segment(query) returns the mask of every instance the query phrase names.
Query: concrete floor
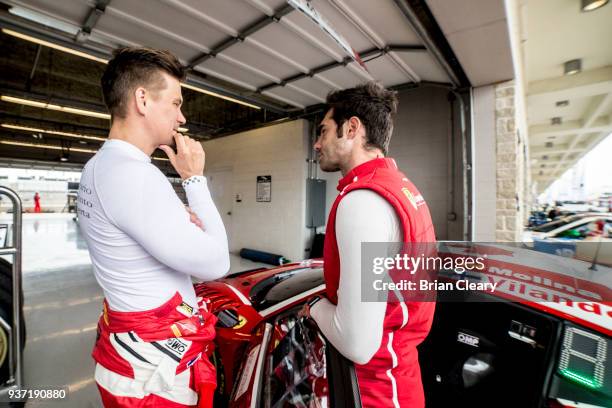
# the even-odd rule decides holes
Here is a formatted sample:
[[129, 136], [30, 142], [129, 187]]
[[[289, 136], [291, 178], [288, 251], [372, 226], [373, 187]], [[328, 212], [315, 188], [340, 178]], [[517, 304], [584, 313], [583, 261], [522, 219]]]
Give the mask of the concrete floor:
[[[27, 339], [24, 355], [24, 370], [26, 387], [31, 389], [43, 387], [49, 388], [60, 387], [67, 389], [68, 398], [60, 403], [42, 402], [38, 400], [28, 401], [27, 407], [59, 406], [69, 408], [102, 407], [93, 378], [93, 362], [90, 356], [96, 333], [96, 323], [100, 312], [103, 295], [94, 277], [86, 245], [71, 214], [23, 214], [23, 272], [24, 310], [27, 332]], [[231, 273], [266, 265], [253, 262], [231, 255]], [[2, 214], [0, 219], [6, 220], [8, 215]]]

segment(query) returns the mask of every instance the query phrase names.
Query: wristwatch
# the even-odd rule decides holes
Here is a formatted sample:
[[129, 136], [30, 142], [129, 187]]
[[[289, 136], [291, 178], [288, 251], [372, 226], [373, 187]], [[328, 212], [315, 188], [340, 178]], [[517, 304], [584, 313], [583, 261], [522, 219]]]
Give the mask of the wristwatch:
[[193, 184], [205, 182], [205, 178], [204, 176], [200, 176], [194, 175], [182, 181], [182, 185], [184, 189], [187, 185]]

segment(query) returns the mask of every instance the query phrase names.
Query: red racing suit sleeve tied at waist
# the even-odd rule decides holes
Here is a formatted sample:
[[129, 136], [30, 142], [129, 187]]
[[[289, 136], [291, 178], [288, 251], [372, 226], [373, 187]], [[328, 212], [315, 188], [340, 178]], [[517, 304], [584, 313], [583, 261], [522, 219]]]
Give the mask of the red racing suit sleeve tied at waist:
[[215, 325], [217, 318], [209, 312], [205, 301], [199, 301], [198, 310], [183, 302], [180, 294], [176, 293], [170, 300], [157, 308], [141, 312], [121, 312], [110, 310], [105, 300], [103, 307], [103, 312], [98, 323], [97, 337], [92, 356], [100, 367], [96, 367], [96, 381], [111, 397], [143, 399], [153, 396], [156, 401], [161, 397], [184, 406], [195, 406], [194, 402], [199, 400], [198, 407], [212, 407], [212, 400], [216, 384], [216, 374], [214, 366], [208, 360], [214, 349]]

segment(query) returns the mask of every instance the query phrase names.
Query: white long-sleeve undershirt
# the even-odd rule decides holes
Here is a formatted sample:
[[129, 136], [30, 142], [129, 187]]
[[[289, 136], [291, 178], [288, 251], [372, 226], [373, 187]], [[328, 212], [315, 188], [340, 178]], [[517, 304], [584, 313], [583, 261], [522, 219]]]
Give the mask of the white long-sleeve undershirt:
[[130, 143], [115, 139], [107, 141], [94, 157], [85, 166], [82, 174], [78, 202], [79, 224], [87, 243], [96, 278], [102, 288], [111, 309], [119, 311], [144, 311], [160, 306], [178, 291], [190, 306], [197, 306], [191, 276], [206, 280], [213, 280], [224, 276], [229, 269], [229, 257], [226, 231], [221, 218], [212, 200], [205, 177], [185, 187], [188, 204], [205, 226], [203, 230], [190, 222], [189, 215], [168, 180], [145, 153]]
[[402, 240], [402, 233], [398, 217], [393, 207], [378, 194], [370, 190], [362, 189], [350, 192], [341, 201], [337, 210], [335, 226], [340, 262], [340, 273], [338, 293], [338, 304], [334, 305], [326, 299], [322, 299], [311, 307], [311, 315], [327, 339], [348, 359], [359, 364], [365, 364], [371, 359], [379, 348], [381, 343], [386, 306], [386, 302], [362, 302], [361, 297], [361, 242], [398, 242]]

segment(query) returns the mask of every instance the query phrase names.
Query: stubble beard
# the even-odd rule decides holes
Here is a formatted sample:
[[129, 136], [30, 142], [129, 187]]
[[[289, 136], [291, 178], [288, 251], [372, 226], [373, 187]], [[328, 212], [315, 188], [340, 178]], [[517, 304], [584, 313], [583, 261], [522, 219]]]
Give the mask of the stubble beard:
[[335, 172], [340, 170], [340, 168], [337, 164], [329, 163], [325, 162], [324, 159], [319, 158], [319, 164], [321, 171], [326, 172]]

